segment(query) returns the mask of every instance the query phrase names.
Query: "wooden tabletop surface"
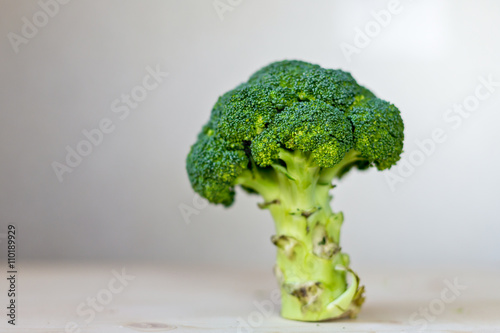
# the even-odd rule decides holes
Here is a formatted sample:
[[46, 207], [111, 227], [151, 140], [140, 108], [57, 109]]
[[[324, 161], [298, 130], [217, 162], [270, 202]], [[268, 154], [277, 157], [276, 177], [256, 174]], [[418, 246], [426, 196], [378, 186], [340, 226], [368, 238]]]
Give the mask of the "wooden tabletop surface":
[[[280, 318], [278, 301], [273, 297], [276, 286], [271, 270], [235, 269], [207, 267], [184, 267], [158, 263], [144, 264], [109, 264], [41, 263], [19, 263], [16, 279], [16, 326], [8, 325], [9, 318], [2, 312], [0, 332], [124, 332], [257, 332], [475, 332], [500, 332], [500, 268], [488, 270], [419, 269], [403, 270], [382, 268], [357, 270], [367, 291], [367, 299], [358, 319], [315, 323], [294, 322]], [[9, 304], [7, 278], [0, 281], [2, 310]]]

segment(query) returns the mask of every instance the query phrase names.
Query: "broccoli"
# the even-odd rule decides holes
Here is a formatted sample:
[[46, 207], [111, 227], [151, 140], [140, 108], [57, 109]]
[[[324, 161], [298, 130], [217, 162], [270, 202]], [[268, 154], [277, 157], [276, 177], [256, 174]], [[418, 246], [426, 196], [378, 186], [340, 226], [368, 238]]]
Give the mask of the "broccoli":
[[260, 194], [264, 201], [259, 207], [270, 211], [275, 222], [276, 234], [270, 239], [277, 246], [277, 261], [274, 272], [280, 286], [282, 298], [281, 314], [285, 318], [304, 321], [313, 321], [356, 316], [364, 300], [364, 287], [360, 285], [359, 278], [351, 269], [348, 255], [343, 253], [340, 246], [340, 229], [344, 219], [342, 212], [333, 212], [330, 206], [332, 182], [339, 179], [352, 169], [364, 170], [374, 165], [379, 171], [389, 168], [399, 160], [403, 149], [404, 125], [398, 109], [390, 103], [377, 98], [372, 92], [357, 84], [350, 74], [340, 70], [324, 69], [317, 65], [295, 60], [286, 60], [269, 64], [252, 75], [248, 81], [221, 96], [213, 107], [209, 121], [203, 128], [187, 157], [187, 172], [194, 190], [212, 203], [229, 206], [233, 203], [237, 184], [248, 193]]

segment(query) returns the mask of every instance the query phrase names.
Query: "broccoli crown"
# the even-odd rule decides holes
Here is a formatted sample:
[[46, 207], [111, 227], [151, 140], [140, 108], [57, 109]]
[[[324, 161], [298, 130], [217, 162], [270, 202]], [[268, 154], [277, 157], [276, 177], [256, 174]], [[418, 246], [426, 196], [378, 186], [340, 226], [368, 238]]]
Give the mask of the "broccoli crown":
[[314, 165], [323, 168], [331, 168], [338, 164], [350, 150], [357, 151], [360, 158], [349, 166], [364, 169], [374, 164], [379, 170], [388, 169], [398, 161], [403, 148], [404, 126], [398, 109], [388, 102], [379, 99], [367, 89], [357, 84], [350, 74], [340, 70], [324, 69], [317, 65], [295, 60], [286, 60], [273, 63], [261, 69], [251, 76], [249, 80], [221, 96], [213, 107], [210, 119], [199, 135], [187, 158], [187, 171], [194, 190], [213, 203], [220, 203], [228, 206], [234, 201], [234, 187], [239, 176], [250, 167], [264, 168], [278, 162], [280, 149], [295, 151], [299, 150], [310, 155]]

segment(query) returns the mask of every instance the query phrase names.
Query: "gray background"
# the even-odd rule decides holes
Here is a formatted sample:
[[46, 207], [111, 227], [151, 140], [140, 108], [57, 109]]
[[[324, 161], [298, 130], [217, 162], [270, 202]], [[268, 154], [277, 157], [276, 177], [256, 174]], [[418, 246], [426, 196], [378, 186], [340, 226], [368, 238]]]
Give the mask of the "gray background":
[[[0, 1], [0, 233], [11, 223], [18, 226], [21, 260], [155, 260], [198, 264], [271, 267], [275, 251], [269, 240], [274, 231], [269, 212], [256, 209], [257, 198], [239, 194], [235, 205], [228, 210], [221, 207], [193, 205], [194, 194], [187, 179], [183, 161], [218, 96], [248, 78], [256, 69], [278, 59], [299, 59], [349, 71], [358, 81], [401, 108], [406, 126], [405, 156], [419, 148], [414, 141], [428, 139], [435, 128], [442, 128], [448, 138], [392, 191], [383, 172], [353, 172], [334, 191], [334, 210], [344, 210], [343, 249], [350, 254], [355, 267], [366, 265], [412, 266], [449, 265], [465, 267], [500, 265], [498, 202], [500, 197], [499, 154], [500, 87], [455, 129], [443, 119], [446, 110], [473, 94], [479, 83], [478, 77], [491, 75], [500, 82], [500, 3], [493, 1], [401, 1], [402, 11], [348, 62], [339, 45], [344, 42], [352, 44], [357, 28], [363, 29], [372, 19], [371, 12], [388, 8], [388, 1], [243, 1], [219, 17], [211, 1], [71, 1], [60, 8], [27, 44], [21, 44], [16, 54], [7, 36], [10, 32], [21, 34], [23, 16], [30, 20], [41, 9], [36, 1]], [[81, 131], [96, 128], [103, 118], [111, 119], [116, 128], [60, 183], [50, 165], [55, 161], [63, 163], [68, 145], [74, 148], [84, 137]], [[109, 104], [142, 83], [147, 67], [159, 67], [170, 75], [122, 121]], [[197, 210], [188, 220], [183, 219], [180, 208]]]

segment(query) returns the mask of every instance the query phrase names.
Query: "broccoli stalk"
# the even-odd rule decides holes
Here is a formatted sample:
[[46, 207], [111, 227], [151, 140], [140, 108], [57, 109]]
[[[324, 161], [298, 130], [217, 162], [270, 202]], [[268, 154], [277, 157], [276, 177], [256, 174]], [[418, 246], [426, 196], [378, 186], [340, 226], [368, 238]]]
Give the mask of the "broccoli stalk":
[[[311, 155], [297, 151], [291, 152], [281, 148], [279, 156], [284, 165], [273, 165], [273, 170], [260, 170], [257, 166], [244, 173], [235, 182], [256, 191], [266, 200], [260, 207], [264, 209], [269, 209], [275, 222], [276, 235], [271, 238], [278, 249], [275, 273], [282, 292], [282, 315], [286, 318], [307, 321], [315, 321], [357, 314], [364, 299], [362, 295], [363, 289], [359, 287], [359, 279], [349, 268], [349, 256], [340, 252], [340, 228], [343, 221], [343, 213], [333, 213], [330, 206], [332, 181], [343, 167], [358, 160], [355, 151], [351, 152], [334, 168], [321, 169], [311, 159]], [[346, 278], [349, 273], [354, 278], [351, 287], [347, 288]]]
[[340, 229], [343, 222], [343, 214], [333, 212], [330, 206], [332, 183], [353, 168], [363, 170], [375, 165], [380, 170], [387, 169], [398, 161], [402, 151], [404, 126], [397, 108], [391, 104], [377, 98], [365, 88], [358, 85], [350, 75], [338, 70], [325, 70], [319, 66], [297, 61], [282, 61], [265, 67], [252, 76], [249, 81], [222, 96], [212, 110], [212, 117], [200, 134], [187, 159], [187, 170], [194, 189], [211, 202], [230, 206], [234, 200], [234, 186], [240, 186], [248, 192], [261, 195], [265, 201], [258, 206], [270, 211], [275, 223], [276, 233], [270, 240], [277, 246], [277, 261], [274, 271], [281, 289], [282, 299], [281, 315], [286, 318], [305, 321], [313, 321], [356, 316], [364, 300], [364, 287], [360, 285], [358, 276], [351, 270], [349, 257], [340, 250]]

